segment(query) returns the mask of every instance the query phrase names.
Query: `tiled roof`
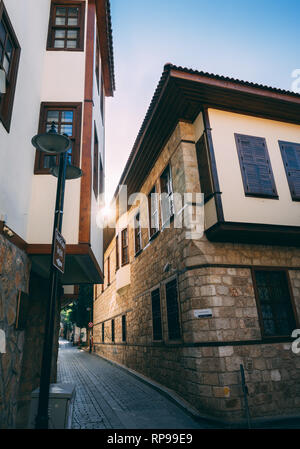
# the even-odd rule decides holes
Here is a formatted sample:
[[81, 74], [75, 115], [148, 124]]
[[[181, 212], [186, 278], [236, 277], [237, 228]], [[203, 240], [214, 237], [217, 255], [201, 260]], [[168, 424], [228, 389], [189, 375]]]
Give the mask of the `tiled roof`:
[[[152, 114], [158, 102], [158, 100], [161, 94], [166, 81], [167, 80], [171, 70], [179, 71], [185, 73], [197, 75], [217, 80], [234, 83], [241, 86], [256, 88], [266, 91], [300, 98], [300, 94], [294, 92], [272, 87], [264, 85], [237, 79], [195, 70], [184, 67], [174, 65], [170, 63], [166, 63], [162, 74], [149, 106], [145, 116], [126, 164], [120, 179], [119, 184], [124, 183], [127, 171], [135, 155], [138, 146]], [[115, 193], [115, 198], [118, 190], [118, 186]]]
[[115, 90], [115, 85], [114, 64], [113, 45], [112, 30], [111, 13], [110, 4], [110, 0], [106, 0], [107, 23], [108, 37], [108, 44], [109, 62], [109, 66], [111, 77], [112, 86], [112, 90]]

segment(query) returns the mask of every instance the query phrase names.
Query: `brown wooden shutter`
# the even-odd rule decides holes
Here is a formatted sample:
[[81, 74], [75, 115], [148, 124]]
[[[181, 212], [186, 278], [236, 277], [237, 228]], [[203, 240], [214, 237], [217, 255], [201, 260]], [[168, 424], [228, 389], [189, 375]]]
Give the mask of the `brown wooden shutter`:
[[279, 142], [282, 156], [287, 178], [291, 194], [293, 200], [300, 201], [300, 144], [280, 141]]
[[156, 289], [151, 292], [152, 312], [152, 316], [153, 336], [153, 340], [162, 340], [162, 328], [161, 311], [160, 296], [160, 292], [159, 288], [157, 289]]
[[213, 186], [207, 148], [204, 135], [198, 140], [196, 146], [196, 151], [198, 164], [198, 168], [201, 188], [201, 192], [204, 193], [204, 199], [206, 200], [210, 198], [213, 193]]
[[245, 195], [267, 197], [278, 197], [268, 152], [266, 142], [264, 138], [235, 134], [237, 148], [242, 175], [245, 193]]
[[167, 311], [168, 327], [168, 331], [169, 339], [171, 340], [180, 338], [180, 326], [179, 317], [178, 300], [177, 287], [177, 283], [176, 278], [166, 284], [166, 295]]

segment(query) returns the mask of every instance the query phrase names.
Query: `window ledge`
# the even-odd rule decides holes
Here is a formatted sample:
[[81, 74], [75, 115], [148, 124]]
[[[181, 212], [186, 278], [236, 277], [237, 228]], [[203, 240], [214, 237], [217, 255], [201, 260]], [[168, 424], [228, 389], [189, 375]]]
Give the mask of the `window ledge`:
[[140, 250], [135, 253], [135, 257], [137, 257], [143, 252], [143, 248], [140, 249]]
[[153, 234], [152, 235], [149, 239], [149, 242], [151, 242], [160, 234], [160, 230], [159, 229]]

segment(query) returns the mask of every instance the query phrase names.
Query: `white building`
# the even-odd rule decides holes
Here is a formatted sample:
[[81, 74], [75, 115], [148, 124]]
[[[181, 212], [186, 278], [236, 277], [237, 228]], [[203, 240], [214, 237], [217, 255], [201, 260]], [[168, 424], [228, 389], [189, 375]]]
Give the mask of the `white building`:
[[[104, 149], [105, 97], [114, 95], [114, 75], [110, 7], [108, 0], [55, 1], [51, 0], [0, 0], [0, 67], [6, 71], [6, 92], [0, 103], [0, 146], [1, 150], [0, 183], [0, 286], [3, 293], [0, 305], [0, 328], [4, 330], [8, 341], [13, 342], [8, 346], [6, 354], [1, 354], [1, 363], [5, 366], [3, 383], [10, 376], [12, 380], [0, 408], [0, 427], [15, 427], [18, 408], [18, 424], [24, 426], [31, 391], [38, 385], [42, 342], [43, 318], [49, 273], [52, 233], [57, 179], [50, 174], [50, 167], [56, 164], [56, 157], [45, 155], [35, 150], [30, 141], [35, 134], [47, 131], [54, 120], [58, 133], [67, 133], [73, 143], [68, 160], [83, 170], [82, 178], [66, 182], [64, 215], [62, 232], [67, 244], [66, 265], [61, 284], [68, 285], [68, 294], [72, 293], [72, 285], [83, 283], [97, 283], [103, 281], [103, 232], [97, 227], [96, 218], [100, 207], [99, 196], [103, 191], [105, 155]], [[27, 326], [21, 321], [27, 317]]]

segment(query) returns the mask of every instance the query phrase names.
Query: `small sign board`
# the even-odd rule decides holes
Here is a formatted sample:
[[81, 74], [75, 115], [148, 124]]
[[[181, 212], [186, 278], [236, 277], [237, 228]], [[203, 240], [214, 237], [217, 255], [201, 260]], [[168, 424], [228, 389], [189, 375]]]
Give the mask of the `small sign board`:
[[197, 318], [203, 318], [212, 317], [212, 310], [210, 309], [197, 309], [199, 310], [194, 310], [194, 316]]
[[65, 240], [58, 230], [56, 228], [55, 233], [54, 251], [53, 256], [53, 265], [62, 273], [64, 273], [65, 263], [66, 242]]
[[91, 322], [88, 323], [89, 328], [92, 328], [93, 327], [93, 323]]

